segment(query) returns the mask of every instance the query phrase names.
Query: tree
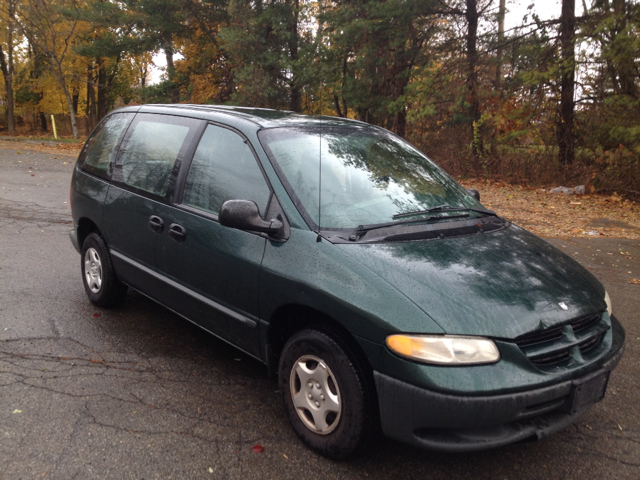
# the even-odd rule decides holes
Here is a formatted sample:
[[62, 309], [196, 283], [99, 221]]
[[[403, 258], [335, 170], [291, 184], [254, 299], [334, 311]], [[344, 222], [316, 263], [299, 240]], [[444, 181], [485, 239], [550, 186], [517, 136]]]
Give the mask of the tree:
[[177, 51], [176, 46], [182, 39], [188, 37], [190, 30], [188, 24], [188, 13], [190, 4], [189, 0], [124, 0], [130, 15], [130, 24], [137, 33], [139, 41], [146, 51], [163, 50], [165, 54], [167, 78], [171, 103], [176, 103], [180, 102], [180, 88], [176, 80], [176, 69], [174, 63], [174, 55]]
[[69, 83], [70, 77], [70, 67], [67, 63], [68, 57], [72, 54], [71, 49], [78, 24], [78, 6], [76, 0], [32, 0], [24, 4], [15, 4], [14, 18], [19, 29], [36, 51], [42, 54], [65, 97], [67, 104], [74, 138], [78, 138], [78, 130], [73, 98]]
[[145, 41], [139, 37], [135, 30], [135, 16], [120, 3], [101, 0], [91, 0], [78, 9], [79, 19], [86, 24], [90, 24], [92, 28], [77, 32], [74, 44], [74, 52], [82, 56], [86, 64], [85, 76], [87, 129], [90, 130], [112, 109], [118, 94], [125, 93], [114, 88], [123, 72], [121, 61], [128, 55], [138, 56], [142, 55], [146, 48]]
[[185, 11], [188, 21], [189, 34], [180, 40], [180, 48], [184, 58], [177, 62], [175, 66], [177, 81], [192, 103], [225, 103], [229, 101], [235, 90], [235, 83], [229, 55], [222, 46], [220, 31], [229, 25], [229, 19], [228, 4], [227, 0], [213, 0], [195, 1], [185, 3]]
[[324, 38], [325, 78], [333, 91], [331, 97], [338, 116], [346, 116], [350, 108], [359, 119], [386, 127], [404, 137], [407, 127], [406, 90], [417, 70], [425, 63], [428, 56], [425, 47], [438, 31], [438, 21], [432, 14], [434, 3], [422, 0], [402, 1], [398, 0], [382, 1], [349, 0], [342, 2], [335, 2], [327, 5], [321, 17]]
[[315, 71], [316, 62], [305, 61], [314, 56], [315, 46], [311, 32], [311, 26], [307, 23], [310, 5], [298, 0], [255, 0], [240, 0], [229, 5], [229, 25], [221, 29], [220, 35], [225, 56], [229, 58], [234, 74], [235, 91], [232, 97], [234, 102], [264, 107], [279, 108], [301, 111], [303, 93], [308, 87]]

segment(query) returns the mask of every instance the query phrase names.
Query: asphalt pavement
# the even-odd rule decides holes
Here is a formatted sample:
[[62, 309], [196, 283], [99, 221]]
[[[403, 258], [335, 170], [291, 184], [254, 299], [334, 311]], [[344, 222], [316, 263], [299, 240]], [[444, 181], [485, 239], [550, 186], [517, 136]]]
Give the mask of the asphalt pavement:
[[[605, 238], [550, 241], [585, 265], [604, 283], [612, 298], [614, 313], [628, 332], [625, 356], [611, 377], [606, 398], [569, 428], [540, 442], [521, 444], [478, 453], [444, 454], [419, 450], [382, 438], [356, 459], [336, 463], [314, 454], [300, 444], [285, 419], [276, 382], [268, 377], [264, 366], [137, 293], [131, 292], [122, 306], [112, 310], [98, 309], [86, 299], [80, 275], [80, 258], [67, 237], [71, 224], [68, 189], [74, 159], [67, 156], [0, 148], [0, 479], [156, 479], [276, 478], [280, 479], [353, 478], [507, 479], [590, 478], [640, 479], [640, 286], [628, 282], [640, 276], [640, 242]], [[265, 447], [261, 454], [253, 451], [255, 444]]]

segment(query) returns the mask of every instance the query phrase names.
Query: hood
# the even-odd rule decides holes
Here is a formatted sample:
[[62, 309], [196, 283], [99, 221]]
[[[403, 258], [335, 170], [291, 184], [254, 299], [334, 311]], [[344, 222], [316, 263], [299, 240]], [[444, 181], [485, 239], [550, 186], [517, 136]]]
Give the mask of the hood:
[[[564, 322], [605, 308], [604, 287], [583, 267], [574, 260], [538, 237], [515, 225], [493, 233], [437, 240], [367, 244], [343, 244], [338, 247], [389, 283], [426, 313], [448, 334], [479, 335], [508, 339]], [[411, 325], [413, 332], [427, 333], [419, 318], [412, 322], [403, 318], [402, 325]]]

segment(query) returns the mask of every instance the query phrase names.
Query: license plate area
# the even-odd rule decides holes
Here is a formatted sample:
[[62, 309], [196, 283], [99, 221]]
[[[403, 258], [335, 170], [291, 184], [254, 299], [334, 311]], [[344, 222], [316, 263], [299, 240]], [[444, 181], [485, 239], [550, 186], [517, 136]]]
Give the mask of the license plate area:
[[567, 410], [571, 415], [581, 411], [590, 406], [600, 401], [604, 398], [609, 378], [610, 371], [599, 371], [587, 377], [572, 381], [573, 388], [567, 403]]

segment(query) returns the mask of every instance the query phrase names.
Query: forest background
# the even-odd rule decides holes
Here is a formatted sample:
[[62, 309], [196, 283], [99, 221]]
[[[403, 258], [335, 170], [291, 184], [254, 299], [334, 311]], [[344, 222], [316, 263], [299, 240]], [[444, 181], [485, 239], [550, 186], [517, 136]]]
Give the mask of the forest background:
[[[0, 101], [0, 120], [5, 134], [51, 132], [50, 115], [55, 115], [60, 129], [73, 138], [85, 137], [110, 110], [126, 104], [159, 103], [232, 104], [354, 118], [388, 128], [426, 152], [450, 173], [459, 177], [497, 178], [514, 183], [583, 184], [595, 191], [614, 191], [640, 196], [640, 5], [632, 0], [582, 0], [577, 15], [575, 0], [547, 1], [559, 14], [541, 20], [530, 7], [521, 6], [522, 17], [517, 27], [505, 29], [506, 0], [0, 0], [0, 64], [4, 87]], [[149, 86], [154, 54], [166, 56], [166, 70], [160, 82]]]

